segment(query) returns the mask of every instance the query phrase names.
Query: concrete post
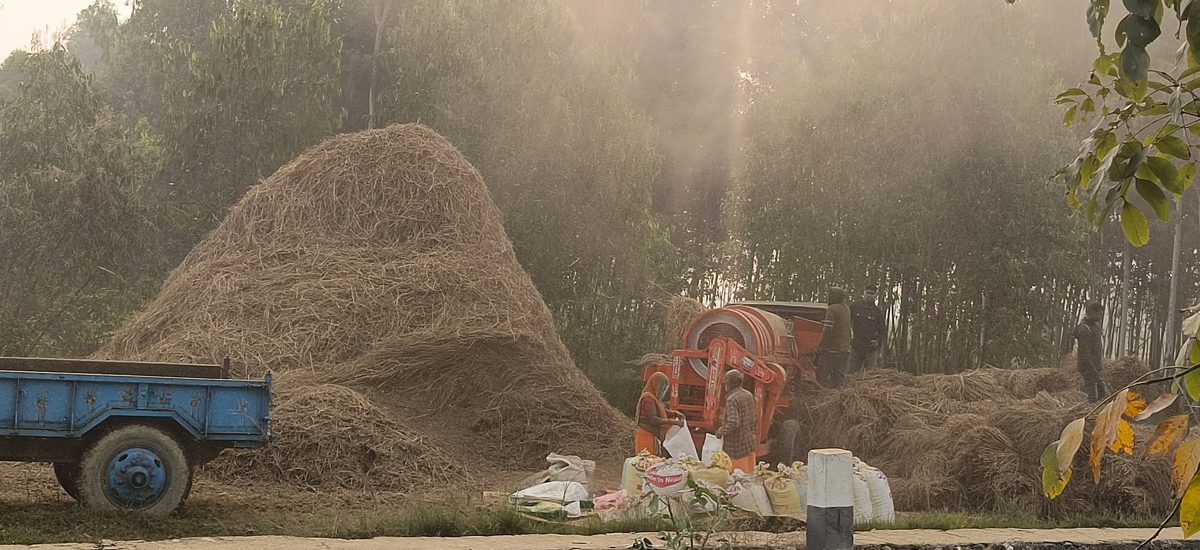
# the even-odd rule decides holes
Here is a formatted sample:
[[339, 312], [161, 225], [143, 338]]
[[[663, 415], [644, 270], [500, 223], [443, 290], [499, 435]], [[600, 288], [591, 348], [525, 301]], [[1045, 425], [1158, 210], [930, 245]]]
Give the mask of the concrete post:
[[853, 456], [851, 452], [840, 449], [818, 449], [810, 451], [808, 459], [807, 544], [807, 550], [852, 550], [854, 546], [854, 494], [852, 482]]

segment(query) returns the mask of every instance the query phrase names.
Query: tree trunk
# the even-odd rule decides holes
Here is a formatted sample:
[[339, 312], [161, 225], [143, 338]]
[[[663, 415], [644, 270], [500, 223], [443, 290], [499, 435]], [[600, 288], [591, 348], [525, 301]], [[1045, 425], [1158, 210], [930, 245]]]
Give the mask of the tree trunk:
[[[1158, 315], [1154, 314], [1148, 324], [1151, 330], [1150, 337], [1149, 357], [1146, 362], [1153, 367], [1160, 364], [1162, 347], [1164, 343], [1163, 333], [1164, 325]], [[1156, 303], [1153, 311], [1157, 312], [1159, 303]]]
[[1058, 364], [1068, 355], [1073, 344], [1072, 339], [1073, 330], [1078, 322], [1077, 312], [1081, 302], [1086, 293], [1086, 288], [1069, 287], [1068, 291], [1062, 305], [1062, 320], [1060, 330], [1060, 334]]
[[1143, 317], [1142, 313], [1143, 309], [1143, 297], [1141, 292], [1135, 298], [1136, 302], [1134, 309], [1135, 314], [1130, 329], [1132, 334], [1130, 344], [1128, 350], [1131, 355], [1135, 355], [1144, 360], [1145, 356], [1143, 354], [1144, 349], [1142, 337], [1144, 336], [1142, 328]]
[[[1111, 356], [1115, 354], [1116, 348], [1115, 344], [1117, 331], [1116, 333], [1117, 320], [1115, 316], [1110, 316], [1106, 323], [1105, 321], [1102, 327], [1104, 332], [1103, 341], [1103, 353], [1105, 357]], [[1114, 309], [1111, 305], [1113, 301], [1111, 294], [1102, 303], [1106, 312]]]
[[1180, 199], [1175, 205], [1174, 242], [1173, 240], [1172, 262], [1166, 326], [1163, 338], [1164, 347], [1162, 357], [1174, 357], [1172, 351], [1179, 331], [1178, 324], [1179, 317], [1178, 312], [1179, 306], [1178, 299], [1181, 271], [1181, 256], [1183, 225], [1183, 203]]
[[1119, 331], [1117, 337], [1116, 356], [1121, 357], [1126, 354], [1127, 330], [1129, 322], [1129, 289], [1131, 266], [1132, 246], [1127, 238], [1124, 243], [1124, 248], [1122, 260], [1121, 299], [1119, 308], [1115, 316], [1119, 323], [1118, 327]]
[[985, 357], [987, 333], [988, 297], [987, 293], [983, 292], [981, 299], [980, 330], [979, 337], [979, 354], [977, 368], [983, 368], [986, 362]]
[[383, 31], [391, 6], [390, 0], [380, 0], [376, 7], [375, 16], [375, 37], [374, 48], [372, 58], [371, 77], [369, 91], [369, 119], [368, 128], [375, 128], [376, 113], [375, 110], [377, 78], [379, 58], [381, 50]]
[[911, 300], [909, 278], [901, 275], [900, 280], [900, 294], [898, 298], [896, 337], [894, 341], [890, 342], [893, 353], [894, 366], [898, 370], [905, 370], [907, 366], [907, 356], [908, 344], [907, 340], [908, 328], [908, 311]]

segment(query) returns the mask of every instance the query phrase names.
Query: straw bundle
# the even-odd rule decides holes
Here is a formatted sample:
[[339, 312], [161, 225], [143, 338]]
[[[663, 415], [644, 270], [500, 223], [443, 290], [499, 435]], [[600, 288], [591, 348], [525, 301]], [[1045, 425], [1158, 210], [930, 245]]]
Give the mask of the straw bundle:
[[[410, 485], [407, 469], [439, 475], [449, 472], [436, 452], [412, 465], [388, 456], [385, 447], [398, 444], [396, 453], [409, 454], [425, 444], [405, 427], [403, 415], [436, 415], [474, 435], [464, 450], [497, 467], [533, 467], [551, 451], [572, 454], [620, 453], [628, 449], [632, 424], [609, 405], [573, 363], [557, 335], [550, 312], [517, 259], [479, 172], [447, 140], [420, 124], [396, 126], [335, 137], [313, 147], [255, 187], [173, 272], [157, 298], [97, 354], [104, 358], [211, 362], [230, 357], [237, 375], [257, 377], [268, 371], [311, 373], [311, 385], [279, 392], [274, 418], [282, 441], [255, 462], [272, 461], [279, 474], [309, 485], [336, 477], [341, 486], [360, 486], [377, 477], [389, 488]], [[307, 461], [308, 455], [335, 455], [341, 463], [361, 462], [350, 476]], [[312, 429], [317, 409], [330, 437], [317, 439], [298, 432]], [[379, 447], [362, 443], [379, 437]], [[369, 390], [370, 399], [350, 388]]]
[[273, 410], [273, 428], [281, 435], [279, 440], [262, 451], [241, 451], [230, 453], [206, 467], [205, 472], [226, 480], [252, 477], [284, 482], [315, 489], [326, 487], [404, 492], [444, 486], [452, 480], [465, 480], [470, 477], [449, 458], [419, 435], [408, 429], [357, 391], [343, 386], [292, 380], [297, 376], [289, 375], [282, 376], [273, 393], [281, 404]]
[[673, 294], [667, 298], [659, 301], [656, 305], [661, 311], [661, 332], [659, 338], [658, 349], [664, 352], [668, 352], [682, 347], [684, 334], [693, 321], [708, 309], [696, 299]]
[[[1099, 486], [1090, 480], [1086, 444], [1077, 457], [1075, 477], [1064, 494], [1052, 502], [1042, 496], [1040, 456], [1045, 446], [1058, 438], [1064, 425], [1090, 411], [1083, 395], [1070, 384], [1073, 364], [1062, 369], [1034, 369], [1018, 371], [983, 369], [952, 375], [915, 376], [893, 371], [876, 371], [855, 379], [845, 388], [795, 400], [787, 414], [802, 423], [801, 443], [809, 448], [843, 447], [889, 474], [898, 510], [999, 510], [1016, 506], [1053, 516], [1097, 510], [1134, 514], [1164, 514], [1171, 508], [1169, 462], [1121, 456], [1106, 456]], [[1123, 360], [1105, 368], [1114, 383], [1130, 381], [1147, 370], [1144, 365]], [[1139, 426], [1138, 440], [1143, 445], [1154, 426]]]

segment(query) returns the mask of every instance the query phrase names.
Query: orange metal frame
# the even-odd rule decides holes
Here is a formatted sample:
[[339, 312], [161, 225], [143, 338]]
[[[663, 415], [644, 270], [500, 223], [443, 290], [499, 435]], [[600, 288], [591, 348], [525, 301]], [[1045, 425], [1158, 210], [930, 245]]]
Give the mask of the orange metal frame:
[[[790, 404], [789, 396], [785, 395], [789, 369], [811, 380], [819, 388], [823, 387], [816, 381], [815, 368], [804, 356], [782, 358], [775, 362], [768, 362], [750, 353], [728, 337], [718, 337], [711, 341], [706, 350], [675, 350], [672, 365], [653, 365], [644, 368], [643, 378], [647, 379], [655, 372], [663, 372], [670, 379], [671, 389], [668, 407], [685, 415], [697, 448], [701, 447], [707, 433], [715, 433], [723, 404], [723, 374], [730, 369], [737, 369], [745, 374], [759, 407], [758, 452], [760, 456], [770, 454], [769, 429], [776, 413]], [[691, 358], [707, 359], [707, 378], [703, 378], [688, 364]]]

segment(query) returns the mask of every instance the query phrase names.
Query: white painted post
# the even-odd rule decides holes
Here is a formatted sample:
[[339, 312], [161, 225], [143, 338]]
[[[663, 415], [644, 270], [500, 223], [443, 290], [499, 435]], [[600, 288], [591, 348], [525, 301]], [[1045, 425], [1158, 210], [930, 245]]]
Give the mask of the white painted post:
[[808, 471], [809, 477], [807, 511], [807, 538], [806, 545], [808, 550], [852, 550], [854, 546], [854, 494], [852, 482], [853, 456], [850, 451], [839, 449], [815, 449], [808, 454]]

